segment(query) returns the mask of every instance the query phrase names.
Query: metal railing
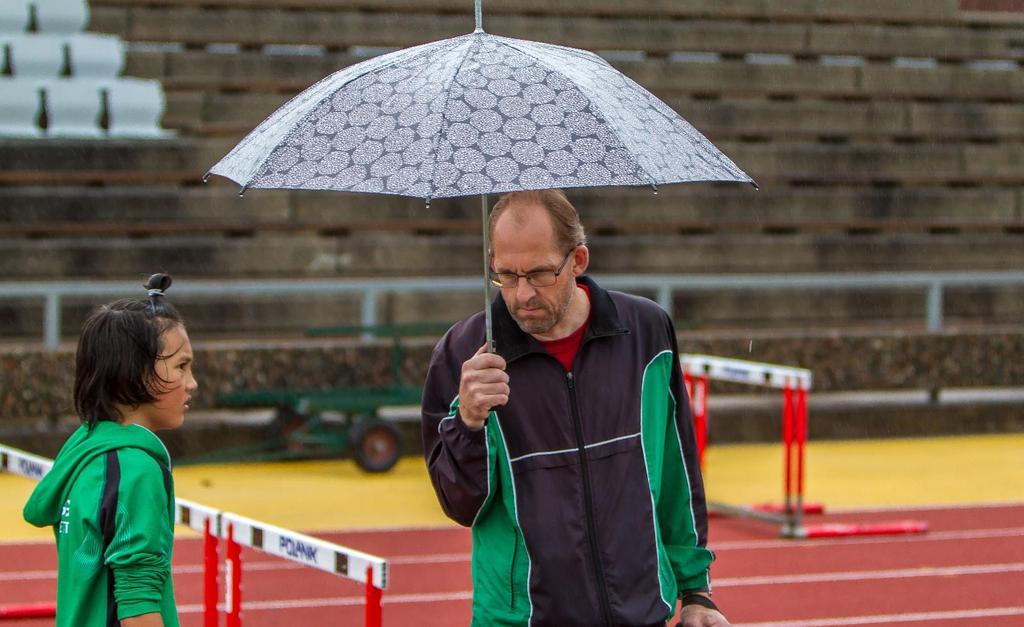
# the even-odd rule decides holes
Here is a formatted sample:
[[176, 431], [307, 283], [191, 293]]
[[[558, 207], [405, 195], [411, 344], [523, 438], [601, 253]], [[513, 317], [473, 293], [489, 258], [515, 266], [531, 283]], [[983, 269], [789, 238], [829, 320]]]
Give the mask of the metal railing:
[[[1024, 271], [1001, 272], [906, 272], [902, 273], [691, 275], [594, 275], [601, 285], [622, 291], [654, 293], [656, 302], [668, 311], [672, 311], [674, 294], [679, 291], [809, 289], [921, 289], [927, 294], [924, 315], [929, 331], [942, 329], [944, 291], [951, 287], [1024, 286]], [[361, 325], [368, 326], [378, 325], [377, 302], [379, 295], [424, 292], [447, 293], [480, 291], [483, 279], [476, 277], [436, 277], [400, 279], [285, 279], [261, 280], [181, 280], [174, 285], [175, 297], [195, 297], [222, 301], [241, 296], [283, 296], [305, 294], [333, 294], [358, 295], [361, 299]], [[120, 281], [62, 281], [58, 282], [0, 282], [0, 299], [44, 299], [43, 342], [47, 347], [56, 348], [61, 338], [61, 300], [66, 297], [100, 298], [141, 295], [140, 282]]]

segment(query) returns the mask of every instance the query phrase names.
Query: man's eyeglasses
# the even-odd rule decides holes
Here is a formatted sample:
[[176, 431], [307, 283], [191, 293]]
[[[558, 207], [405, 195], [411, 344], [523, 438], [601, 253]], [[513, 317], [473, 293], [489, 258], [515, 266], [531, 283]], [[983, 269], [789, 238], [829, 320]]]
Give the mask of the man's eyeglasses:
[[490, 271], [490, 282], [495, 286], [501, 288], [515, 288], [520, 278], [525, 278], [528, 284], [534, 287], [546, 287], [554, 285], [567, 263], [571, 255], [580, 244], [576, 244], [568, 251], [556, 270], [537, 270], [523, 274], [506, 272], [495, 273]]

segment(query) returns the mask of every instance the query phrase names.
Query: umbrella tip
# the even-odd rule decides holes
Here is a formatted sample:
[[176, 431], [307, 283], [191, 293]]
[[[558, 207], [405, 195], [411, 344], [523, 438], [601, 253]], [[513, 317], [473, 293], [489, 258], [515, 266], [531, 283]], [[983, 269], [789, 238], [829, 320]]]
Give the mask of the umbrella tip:
[[652, 184], [651, 186], [653, 193], [655, 196], [659, 194], [659, 189], [658, 191], [657, 185]]
[[238, 195], [240, 198], [243, 197], [247, 189], [247, 187], [245, 186], [241, 186]]
[[425, 208], [428, 209], [430, 208], [431, 204], [431, 200], [429, 197], [425, 199]]
[[204, 184], [207, 183], [210, 176], [210, 172], [208, 172], [203, 175], [202, 179], [201, 179]]
[[754, 181], [752, 180], [750, 180], [750, 184], [752, 185], [755, 190], [755, 191], [759, 191], [760, 189], [759, 185]]

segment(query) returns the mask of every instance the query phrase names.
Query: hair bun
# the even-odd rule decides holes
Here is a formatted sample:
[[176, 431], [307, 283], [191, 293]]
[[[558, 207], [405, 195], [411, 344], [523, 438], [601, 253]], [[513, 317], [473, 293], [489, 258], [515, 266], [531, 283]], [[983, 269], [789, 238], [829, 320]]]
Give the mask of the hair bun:
[[159, 290], [161, 293], [167, 290], [171, 285], [173, 281], [170, 275], [162, 273], [157, 273], [150, 276], [146, 283], [143, 285], [149, 290]]

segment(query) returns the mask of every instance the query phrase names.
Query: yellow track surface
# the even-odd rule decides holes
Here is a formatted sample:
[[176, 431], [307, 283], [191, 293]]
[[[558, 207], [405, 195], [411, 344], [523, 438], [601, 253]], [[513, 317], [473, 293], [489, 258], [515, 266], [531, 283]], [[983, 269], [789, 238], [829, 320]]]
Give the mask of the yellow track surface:
[[[175, 468], [176, 495], [222, 510], [231, 511], [287, 528], [310, 531], [454, 524], [445, 518], [436, 501], [422, 460], [416, 456], [404, 459], [390, 472], [381, 476], [363, 473], [350, 461], [324, 461], [210, 465]], [[827, 509], [1024, 501], [1024, 434], [811, 443], [807, 448], [806, 500], [824, 503]], [[782, 450], [780, 445], [717, 445], [708, 449], [705, 472], [707, 492], [710, 500], [739, 504], [780, 502], [782, 494]], [[0, 473], [0, 542], [52, 538], [50, 529], [34, 529], [22, 521], [21, 508], [35, 484], [28, 479]]]

